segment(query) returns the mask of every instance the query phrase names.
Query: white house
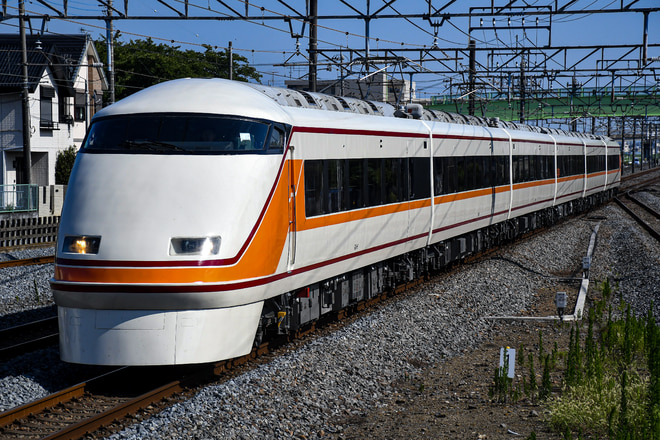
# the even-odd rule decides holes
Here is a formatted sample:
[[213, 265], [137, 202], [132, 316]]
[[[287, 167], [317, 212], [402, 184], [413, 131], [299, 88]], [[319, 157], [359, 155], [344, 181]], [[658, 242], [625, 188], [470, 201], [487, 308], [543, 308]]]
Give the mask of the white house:
[[[72, 146], [80, 147], [91, 117], [102, 106], [102, 95], [107, 86], [102, 64], [93, 42], [89, 35], [27, 35], [28, 77], [32, 184], [43, 186], [55, 184], [55, 165], [57, 152]], [[23, 145], [22, 90], [23, 84], [21, 43], [18, 34], [0, 34], [0, 185], [23, 183]]]

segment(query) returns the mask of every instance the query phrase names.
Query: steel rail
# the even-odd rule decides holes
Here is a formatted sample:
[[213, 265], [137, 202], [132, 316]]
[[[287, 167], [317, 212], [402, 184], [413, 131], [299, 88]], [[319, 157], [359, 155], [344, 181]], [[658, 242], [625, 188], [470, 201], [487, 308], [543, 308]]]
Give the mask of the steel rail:
[[44, 348], [52, 346], [57, 344], [59, 340], [59, 333], [54, 333], [24, 342], [2, 348], [0, 348], [0, 361], [8, 360], [17, 356]]
[[[638, 215], [619, 198], [615, 196], [614, 200], [625, 212], [637, 222], [654, 238], [660, 242], [660, 233], [645, 221]], [[657, 215], [657, 213], [653, 215]]]
[[0, 428], [10, 425], [16, 421], [50, 408], [84, 395], [89, 386], [97, 384], [111, 376], [127, 369], [129, 367], [122, 367], [117, 369], [57, 392], [15, 408], [0, 413]]
[[[57, 315], [47, 318], [0, 330], [0, 360], [6, 360], [28, 352], [54, 345], [58, 342], [59, 335], [57, 330], [58, 326], [58, 320]], [[26, 335], [32, 338], [25, 340]]]
[[49, 256], [37, 257], [32, 258], [22, 259], [16, 259], [12, 260], [0, 261], [0, 268], [3, 268], [19, 266], [40, 265], [45, 264], [54, 263], [54, 256], [53, 255]]
[[639, 206], [645, 210], [650, 214], [655, 217], [655, 218], [660, 219], [660, 213], [659, 213], [654, 209], [645, 203], [635, 197], [629, 192], [626, 195], [628, 199], [629, 199]]
[[182, 381], [176, 380], [139, 396], [90, 418], [74, 424], [64, 429], [42, 438], [44, 440], [67, 439], [77, 438], [81, 437], [128, 415], [145, 408], [153, 403], [177, 393], [183, 391], [184, 387]]

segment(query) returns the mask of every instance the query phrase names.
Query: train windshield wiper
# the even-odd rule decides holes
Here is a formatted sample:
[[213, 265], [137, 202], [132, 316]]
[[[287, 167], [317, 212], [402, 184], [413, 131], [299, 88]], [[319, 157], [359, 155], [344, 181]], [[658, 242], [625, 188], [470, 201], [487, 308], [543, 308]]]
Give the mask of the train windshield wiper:
[[129, 149], [146, 149], [146, 150], [163, 152], [168, 151], [188, 151], [176, 145], [158, 141], [147, 140], [145, 141], [139, 141], [125, 140], [120, 143], [120, 147], [125, 147]]

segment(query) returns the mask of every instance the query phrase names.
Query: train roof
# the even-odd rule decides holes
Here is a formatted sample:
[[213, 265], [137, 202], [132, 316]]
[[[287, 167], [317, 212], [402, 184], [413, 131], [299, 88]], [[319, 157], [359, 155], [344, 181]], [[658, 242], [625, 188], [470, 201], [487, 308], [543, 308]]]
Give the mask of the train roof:
[[164, 112], [225, 113], [265, 119], [278, 119], [283, 122], [289, 120], [291, 116], [286, 108], [309, 109], [363, 115], [416, 119], [429, 121], [523, 131], [549, 135], [566, 136], [595, 140], [609, 140], [608, 137], [537, 126], [502, 120], [498, 118], [487, 118], [424, 108], [419, 104], [409, 104], [398, 108], [390, 104], [349, 97], [342, 97], [310, 92], [216, 78], [199, 79], [186, 78], [166, 82], [147, 88], [104, 109], [98, 113], [98, 117], [110, 115], [152, 112]]

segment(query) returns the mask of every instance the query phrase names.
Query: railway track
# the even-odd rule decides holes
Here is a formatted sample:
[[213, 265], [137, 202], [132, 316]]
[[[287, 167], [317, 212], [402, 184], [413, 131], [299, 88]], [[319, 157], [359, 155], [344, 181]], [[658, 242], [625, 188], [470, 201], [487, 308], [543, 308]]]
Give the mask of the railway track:
[[121, 367], [102, 375], [57, 392], [38, 400], [0, 414], [0, 432], [3, 439], [60, 439], [81, 438], [85, 433], [92, 432], [99, 427], [139, 409], [142, 405], [147, 406], [155, 400], [180, 391], [166, 376], [128, 367]]
[[[5, 361], [14, 357], [39, 349], [54, 345], [58, 342], [58, 324], [56, 316], [40, 319], [0, 330], [0, 361]], [[0, 268], [16, 267], [48, 264], [54, 262], [54, 256], [47, 256], [0, 261]]]
[[51, 256], [36, 257], [24, 259], [15, 259], [0, 261], [0, 269], [10, 267], [24, 266], [35, 265], [40, 265], [45, 264], [54, 263], [54, 255], [49, 255]]
[[345, 324], [347, 318], [380, 302], [397, 298], [402, 292], [411, 291], [425, 281], [419, 279], [398, 287], [393, 291], [356, 304], [349, 310], [342, 310], [335, 320], [323, 320], [298, 331], [289, 337], [281, 337], [253, 349], [251, 353], [241, 357], [200, 366], [168, 367], [149, 368], [145, 367], [123, 367], [0, 414], [0, 437], [4, 439], [76, 439], [107, 427], [122, 419], [134, 419], [139, 412], [148, 408], [152, 411], [172, 404], [177, 400], [185, 398], [185, 391], [229, 378], [241, 373], [255, 360], [266, 362], [269, 354], [282, 345], [288, 350], [290, 342], [303, 343], [306, 336], [329, 323]]
[[43, 348], [57, 344], [59, 335], [58, 332], [58, 323], [57, 316], [43, 319], [0, 330], [0, 361], [4, 361], [23, 354]]
[[268, 344], [264, 344], [245, 356], [212, 364], [205, 364], [200, 366], [166, 367], [122, 367], [19, 407], [0, 413], [0, 436], [4, 439], [67, 439], [80, 438], [101, 428], [145, 410], [172, 404], [172, 400], [182, 399], [185, 390], [215, 381], [225, 373], [236, 372], [249, 361], [269, 352]]
[[631, 191], [627, 191], [623, 196], [615, 198], [615, 202], [629, 215], [636, 221], [654, 238], [660, 242], [660, 213], [637, 198], [633, 196]]

